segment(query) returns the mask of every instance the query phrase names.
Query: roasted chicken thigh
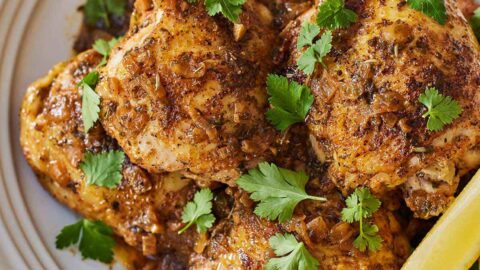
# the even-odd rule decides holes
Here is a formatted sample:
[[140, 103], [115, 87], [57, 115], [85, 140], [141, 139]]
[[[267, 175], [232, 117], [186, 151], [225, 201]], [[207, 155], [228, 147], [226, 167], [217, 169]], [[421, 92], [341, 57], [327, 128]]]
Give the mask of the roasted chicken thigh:
[[222, 17], [212, 17], [208, 15], [202, 3], [190, 3], [179, 0], [175, 1], [157, 0], [139, 11], [141, 19], [117, 46], [102, 74], [102, 78], [97, 90], [101, 97], [101, 121], [108, 134], [115, 138], [133, 162], [151, 172], [178, 172], [207, 181], [214, 180], [232, 184], [244, 168], [254, 167], [258, 160], [264, 159], [268, 154], [275, 133], [265, 120], [264, 114], [267, 103], [265, 88], [265, 78], [272, 65], [274, 36], [271, 11], [255, 0], [247, 1], [237, 24], [232, 24]]
[[[290, 39], [291, 54], [286, 69], [289, 76], [303, 81], [310, 86], [315, 97], [315, 101], [308, 119], [308, 124], [319, 158], [329, 164], [328, 175], [345, 194], [357, 187], [367, 185], [377, 194], [402, 186], [407, 204], [418, 217], [426, 218], [441, 214], [452, 200], [461, 176], [480, 164], [480, 112], [478, 108], [480, 101], [480, 55], [478, 43], [467, 22], [459, 10], [455, 1], [446, 1], [448, 20], [444, 26], [433, 19], [407, 5], [405, 1], [394, 0], [380, 1], [346, 1], [346, 6], [358, 13], [358, 21], [348, 28], [334, 31], [332, 51], [325, 60], [326, 68], [322, 69], [320, 64], [313, 75], [308, 77], [296, 68], [296, 62], [301, 52], [295, 48], [296, 38], [302, 22], [315, 20], [316, 12], [315, 8], [291, 23], [284, 32], [284, 36]], [[458, 101], [463, 109], [462, 115], [451, 124], [436, 132], [427, 129], [425, 116], [426, 108], [417, 99], [429, 87], [436, 87], [444, 96], [449, 96]]]

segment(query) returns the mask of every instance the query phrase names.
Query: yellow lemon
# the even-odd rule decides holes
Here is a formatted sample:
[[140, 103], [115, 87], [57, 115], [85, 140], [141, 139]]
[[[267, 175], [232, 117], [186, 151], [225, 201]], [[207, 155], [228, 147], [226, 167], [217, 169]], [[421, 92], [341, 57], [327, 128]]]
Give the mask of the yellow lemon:
[[410, 257], [402, 268], [402, 270], [465, 270], [469, 268], [480, 255], [480, 169], [431, 230]]

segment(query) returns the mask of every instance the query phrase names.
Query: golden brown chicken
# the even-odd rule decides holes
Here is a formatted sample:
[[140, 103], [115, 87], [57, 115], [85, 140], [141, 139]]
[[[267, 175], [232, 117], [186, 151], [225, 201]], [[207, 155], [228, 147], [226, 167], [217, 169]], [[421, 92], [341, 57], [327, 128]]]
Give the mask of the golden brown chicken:
[[116, 139], [133, 162], [151, 172], [178, 172], [207, 181], [216, 180], [232, 184], [243, 169], [253, 167], [269, 154], [269, 148], [274, 136], [272, 128], [266, 123], [264, 115], [266, 104], [265, 78], [272, 65], [272, 47], [274, 38], [272, 14], [265, 6], [253, 0], [247, 2], [237, 24], [232, 24], [221, 16], [213, 17], [208, 15], [202, 3], [190, 4], [182, 0], [173, 1], [160, 0], [142, 5], [143, 11], [139, 12], [141, 19], [134, 23], [126, 37], [118, 44], [102, 74], [102, 78], [97, 90], [101, 98], [101, 121], [109, 135]]
[[[79, 166], [85, 151], [99, 151], [118, 148], [114, 140], [107, 136], [98, 124], [85, 136], [80, 111], [82, 94], [76, 83], [100, 62], [101, 56], [93, 51], [87, 51], [68, 62], [56, 66], [48, 76], [36, 82], [28, 90], [21, 110], [21, 142], [28, 161], [37, 174], [42, 185], [61, 202], [89, 219], [100, 220], [112, 227], [116, 234], [141, 253], [157, 259], [147, 267], [155, 265], [159, 269], [215, 269], [222, 267], [228, 269], [261, 269], [273, 254], [268, 243], [269, 238], [279, 232], [294, 232], [300, 241], [304, 241], [312, 253], [318, 258], [323, 269], [335, 269], [337, 265], [347, 269], [357, 268], [362, 269], [398, 269], [408, 252], [408, 243], [392, 213], [383, 210], [376, 215], [374, 221], [379, 227], [384, 242], [381, 251], [361, 253], [354, 248], [352, 243], [357, 231], [356, 227], [340, 221], [340, 211], [344, 207], [343, 200], [335, 191], [332, 185], [320, 183], [318, 177], [311, 181], [309, 189], [317, 192], [330, 193], [328, 204], [314, 203], [304, 204], [299, 207], [293, 220], [284, 225], [264, 220], [253, 214], [254, 203], [248, 198], [248, 194], [229, 188], [224, 191], [220, 188], [215, 193], [213, 212], [218, 220], [208, 234], [198, 234], [191, 230], [182, 235], [176, 234], [181, 225], [180, 217], [184, 206], [198, 188], [191, 181], [177, 174], [151, 175], [128, 161], [122, 167], [123, 180], [119, 187], [111, 189], [86, 184]], [[279, 163], [301, 165], [307, 162], [305, 132], [300, 131], [288, 139], [290, 146], [285, 146], [278, 155]], [[138, 256], [132, 267], [139, 270], [145, 259]], [[295, 162], [283, 157], [288, 154]]]
[[[296, 61], [300, 53], [295, 47], [299, 28], [303, 21], [314, 21], [317, 12], [314, 8], [289, 25], [284, 34], [289, 43], [291, 56], [285, 69], [290, 77], [303, 81], [310, 86], [315, 97], [315, 101], [308, 119], [308, 124], [319, 159], [329, 164], [328, 175], [345, 194], [359, 186], [367, 185], [377, 194], [402, 186], [407, 204], [418, 217], [427, 218], [441, 214], [452, 200], [461, 176], [480, 164], [480, 112], [478, 108], [480, 101], [480, 55], [478, 43], [467, 22], [458, 9], [455, 1], [446, 1], [448, 19], [446, 25], [441, 25], [421, 12], [414, 10], [404, 1], [397, 0], [375, 1], [346, 1], [346, 6], [358, 14], [358, 21], [346, 29], [334, 31], [332, 52], [325, 58], [326, 69], [317, 68], [315, 73], [308, 78], [296, 68]], [[459, 118], [439, 132], [429, 131], [426, 126], [427, 120], [422, 116], [427, 110], [417, 99], [428, 87], [436, 87], [443, 95], [450, 96], [461, 104], [463, 112]]]
[[[112, 189], [86, 184], [83, 173], [79, 166], [86, 151], [99, 152], [118, 148], [116, 142], [105, 134], [102, 127], [98, 124], [85, 136], [81, 114], [81, 91], [77, 85], [80, 80], [100, 62], [102, 56], [91, 50], [79, 55], [69, 62], [56, 65], [48, 76], [39, 80], [30, 86], [24, 99], [21, 112], [21, 143], [27, 160], [39, 177], [40, 182], [56, 199], [87, 218], [102, 221], [114, 229], [115, 233], [127, 243], [146, 255], [165, 255], [169, 264], [186, 264], [195, 240], [191, 232], [179, 237], [176, 230], [181, 224], [181, 216], [183, 207], [197, 189], [190, 180], [184, 178], [177, 174], [163, 175], [151, 175], [127, 160], [123, 165], [122, 173], [123, 179], [118, 188]], [[175, 256], [166, 256], [174, 251]]]

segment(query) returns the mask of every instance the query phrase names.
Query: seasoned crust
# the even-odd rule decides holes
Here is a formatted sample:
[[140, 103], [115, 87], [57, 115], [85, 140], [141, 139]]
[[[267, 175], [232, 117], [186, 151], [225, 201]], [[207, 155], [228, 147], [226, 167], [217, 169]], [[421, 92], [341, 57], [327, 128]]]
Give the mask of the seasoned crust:
[[[315, 10], [308, 12], [284, 31], [287, 42], [283, 48], [291, 52], [284, 71], [290, 76], [305, 82], [312, 88], [315, 100], [307, 123], [321, 154], [330, 164], [328, 174], [338, 187], [347, 193], [359, 186], [368, 185], [377, 193], [382, 193], [400, 186], [408, 181], [413, 181], [425, 170], [430, 171], [447, 162], [453, 162], [452, 170], [456, 180], [438, 178], [422, 180], [449, 184], [449, 188], [431, 189], [429, 193], [441, 192], [446, 199], [430, 202], [432, 211], [416, 215], [426, 218], [441, 213], [453, 198], [458, 182], [458, 177], [479, 165], [477, 145], [480, 141], [480, 112], [478, 108], [480, 101], [480, 59], [478, 43], [467, 22], [456, 6], [455, 1], [446, 1], [448, 20], [444, 27], [423, 13], [413, 10], [403, 1], [395, 0], [373, 1], [346, 1], [348, 7], [356, 11], [360, 20], [345, 30], [334, 31], [333, 50], [324, 62], [329, 66], [326, 70], [320, 68], [309, 78], [297, 70], [295, 64], [300, 52], [295, 49], [296, 37], [302, 21], [315, 20]], [[452, 97], [460, 103], [464, 111], [459, 118], [439, 132], [432, 132], [426, 129], [425, 107], [418, 102], [418, 98], [429, 86], [434, 86], [443, 94]]]
[[[106, 68], [102, 71], [102, 78], [97, 90], [101, 97], [101, 121], [109, 135], [116, 138], [131, 160], [151, 172], [178, 171], [190, 176], [208, 181], [215, 180], [231, 184], [245, 168], [254, 167], [258, 161], [269, 155], [269, 147], [275, 136], [274, 130], [267, 123], [264, 116], [267, 104], [265, 86], [265, 78], [272, 64], [272, 48], [274, 36], [270, 14], [266, 7], [254, 1], [248, 1], [240, 18], [242, 25], [234, 26], [221, 17], [212, 17], [207, 14], [202, 4], [190, 4], [179, 1], [155, 1], [153, 9], [143, 14], [141, 27], [130, 33], [117, 45]], [[245, 32], [237, 37], [233, 28], [245, 28]]]
[[89, 219], [100, 220], [108, 225], [129, 245], [135, 248], [145, 255], [161, 255], [173, 249], [179, 258], [183, 258], [185, 264], [193, 246], [194, 237], [189, 233], [179, 237], [175, 227], [180, 225], [182, 208], [197, 189], [190, 181], [177, 174], [163, 175], [151, 175], [139, 167], [126, 160], [122, 167], [122, 182], [117, 188], [112, 189], [86, 184], [84, 176], [79, 166], [85, 152], [91, 151], [96, 153], [119, 148], [115, 141], [106, 135], [99, 123], [85, 136], [81, 116], [81, 91], [77, 86], [78, 82], [100, 62], [101, 56], [92, 50], [74, 57], [71, 61], [55, 66], [46, 77], [39, 80], [30, 86], [23, 101], [20, 117], [21, 123], [20, 140], [26, 159], [38, 176], [40, 182], [57, 200]]

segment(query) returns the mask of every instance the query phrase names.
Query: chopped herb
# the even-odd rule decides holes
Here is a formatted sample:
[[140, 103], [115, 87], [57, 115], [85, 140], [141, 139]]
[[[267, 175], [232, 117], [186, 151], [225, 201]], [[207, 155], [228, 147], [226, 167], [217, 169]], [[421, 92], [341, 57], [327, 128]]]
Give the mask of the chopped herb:
[[100, 107], [100, 98], [98, 94], [94, 90], [99, 79], [99, 73], [95, 71], [91, 72], [79, 82], [78, 86], [82, 91], [82, 117], [84, 125], [84, 132], [87, 133], [93, 126], [99, 117]]
[[97, 39], [93, 45], [93, 49], [94, 49], [103, 56], [102, 60], [97, 67], [97, 68], [106, 65], [108, 57], [110, 56], [110, 53], [115, 44], [117, 44], [119, 40], [118, 38], [114, 38], [109, 41], [107, 41], [103, 39]]
[[304, 74], [311, 75], [314, 71], [317, 63], [321, 63], [323, 67], [327, 67], [326, 66], [323, 61], [323, 58], [331, 51], [332, 47], [331, 43], [332, 43], [332, 31], [326, 31], [321, 37], [320, 39], [316, 41], [313, 45], [307, 48], [306, 50], [298, 60], [297, 64], [300, 70], [306, 73]]
[[278, 129], [282, 131], [286, 130], [291, 125], [295, 123], [304, 122], [307, 115], [313, 102], [313, 96], [310, 90], [307, 86], [301, 85], [294, 81], [289, 83], [287, 78], [283, 76], [273, 75], [269, 75], [267, 79], [267, 89], [270, 96], [269, 101], [272, 107], [266, 114], [268, 120]]
[[311, 196], [306, 193], [305, 186], [308, 181], [308, 176], [303, 172], [297, 172], [277, 167], [274, 163], [270, 164], [266, 162], [261, 162], [257, 168], [251, 170], [246, 174], [240, 177], [236, 182], [241, 188], [250, 193], [250, 198], [259, 203], [254, 211], [258, 216], [272, 220], [278, 219], [282, 223], [288, 220], [292, 217], [295, 208], [298, 203], [304, 200], [308, 199], [320, 201], [327, 201], [322, 197]]
[[[210, 16], [213, 16], [220, 13], [229, 20], [234, 23], [237, 22], [238, 18], [242, 11], [242, 7], [246, 0], [205, 0], [205, 4], [207, 11]], [[195, 3], [197, 0], [188, 0], [189, 3]]]
[[196, 193], [194, 196], [194, 200], [188, 203], [184, 208], [182, 216], [182, 222], [187, 224], [178, 233], [180, 234], [186, 231], [191, 225], [195, 224], [198, 232], [204, 232], [214, 224], [215, 217], [212, 213], [212, 205], [213, 195], [210, 189], [204, 188]]
[[318, 26], [331, 30], [341, 28], [345, 28], [349, 26], [353, 23], [357, 21], [358, 16], [355, 12], [345, 7], [344, 0], [326, 0], [318, 7], [317, 22]]
[[84, 159], [80, 166], [86, 177], [87, 184], [91, 185], [95, 185], [104, 187], [113, 188], [117, 187], [121, 182], [122, 176], [121, 172], [123, 163], [125, 159], [125, 154], [121, 151], [110, 151], [97, 154], [95, 154], [88, 152], [85, 154]]
[[445, 24], [448, 17], [447, 16], [444, 0], [407, 0], [407, 2], [410, 6], [412, 8], [416, 10], [421, 12], [437, 21], [439, 24], [443, 25]]
[[87, 24], [94, 26], [98, 21], [102, 20], [108, 28], [110, 26], [110, 21], [109, 16], [113, 15], [114, 16], [123, 16], [125, 12], [126, 0], [87, 0], [87, 1], [84, 7], [84, 11]]
[[279, 258], [274, 258], [270, 259], [265, 267], [266, 270], [292, 270], [296, 269], [307, 270], [315, 270], [319, 268], [319, 263], [310, 253], [302, 242], [298, 242], [292, 234], [281, 234], [279, 233], [274, 236], [270, 238], [269, 242], [271, 247]]
[[112, 236], [113, 233], [112, 229], [100, 221], [92, 221], [85, 219], [81, 219], [76, 223], [64, 227], [56, 238], [56, 249], [64, 249], [70, 246], [77, 244], [83, 258], [83, 259], [87, 259], [87, 258], [100, 261], [104, 263], [111, 263], [113, 260], [113, 249], [115, 242]]
[[454, 119], [458, 118], [462, 114], [462, 109], [459, 103], [450, 97], [448, 96], [444, 96], [435, 88], [427, 88], [425, 92], [419, 98], [419, 102], [426, 106], [428, 110], [422, 117], [428, 117], [427, 128], [431, 131], [440, 131], [446, 125], [452, 123]]
[[378, 227], [367, 222], [364, 219], [371, 217], [373, 213], [379, 209], [381, 202], [374, 196], [370, 192], [369, 188], [358, 188], [347, 198], [346, 203], [347, 207], [342, 210], [342, 220], [349, 223], [359, 222], [360, 235], [354, 240], [354, 246], [364, 253], [367, 248], [372, 251], [376, 251], [380, 249], [382, 240], [378, 234]]

